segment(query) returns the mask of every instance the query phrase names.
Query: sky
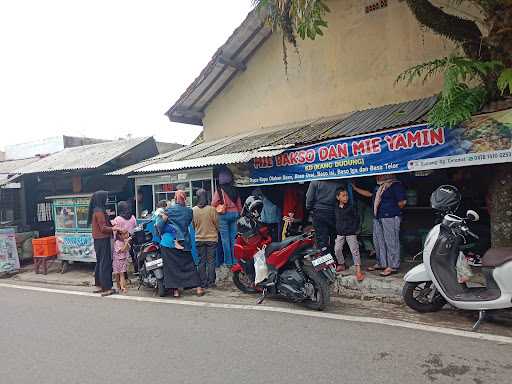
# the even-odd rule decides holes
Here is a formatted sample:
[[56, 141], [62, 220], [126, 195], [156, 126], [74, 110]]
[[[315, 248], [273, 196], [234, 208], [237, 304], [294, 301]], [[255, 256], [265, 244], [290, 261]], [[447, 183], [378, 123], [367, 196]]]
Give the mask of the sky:
[[200, 132], [202, 127], [171, 123], [164, 114], [206, 65], [216, 50], [225, 42], [232, 32], [243, 20], [251, 7], [251, 0], [43, 0], [0, 1], [0, 150], [7, 145], [63, 135], [113, 139], [130, 135], [137, 137], [154, 135], [157, 140], [189, 144]]

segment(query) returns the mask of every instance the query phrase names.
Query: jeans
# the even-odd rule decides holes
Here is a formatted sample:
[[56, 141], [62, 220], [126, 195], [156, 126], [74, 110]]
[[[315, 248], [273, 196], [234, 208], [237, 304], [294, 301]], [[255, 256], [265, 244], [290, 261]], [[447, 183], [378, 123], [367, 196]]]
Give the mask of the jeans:
[[215, 263], [216, 250], [217, 246], [217, 242], [211, 242], [197, 241], [196, 246], [199, 258], [199, 268], [198, 266], [200, 276], [201, 288], [207, 288], [215, 285], [216, 280]]
[[377, 262], [380, 266], [385, 268], [389, 267], [393, 269], [398, 270], [400, 266], [400, 243], [399, 238], [401, 218], [398, 216], [388, 218], [374, 219], [373, 236], [374, 244], [377, 258]]
[[333, 210], [324, 210], [320, 209], [314, 210], [313, 215], [313, 224], [315, 231], [317, 246], [321, 249], [326, 248], [332, 254], [334, 254], [334, 244], [336, 236], [336, 220], [333, 207]]
[[224, 263], [228, 266], [232, 266], [235, 262], [233, 253], [234, 249], [234, 245], [237, 232], [237, 221], [239, 217], [238, 212], [227, 212], [219, 216], [219, 231], [220, 233], [224, 256]]

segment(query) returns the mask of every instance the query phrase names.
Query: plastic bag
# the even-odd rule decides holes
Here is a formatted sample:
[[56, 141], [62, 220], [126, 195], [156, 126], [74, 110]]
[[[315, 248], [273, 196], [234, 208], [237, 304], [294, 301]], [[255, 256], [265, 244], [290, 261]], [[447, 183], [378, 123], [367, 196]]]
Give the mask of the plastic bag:
[[255, 284], [257, 284], [261, 282], [267, 278], [268, 274], [268, 268], [266, 262], [265, 254], [265, 250], [266, 249], [262, 248], [254, 255], [254, 259], [255, 273], [256, 277], [255, 278]]
[[469, 282], [472, 277], [473, 277], [473, 273], [471, 268], [464, 254], [461, 252], [459, 255], [456, 265], [457, 277], [458, 283], [462, 284], [465, 283]]

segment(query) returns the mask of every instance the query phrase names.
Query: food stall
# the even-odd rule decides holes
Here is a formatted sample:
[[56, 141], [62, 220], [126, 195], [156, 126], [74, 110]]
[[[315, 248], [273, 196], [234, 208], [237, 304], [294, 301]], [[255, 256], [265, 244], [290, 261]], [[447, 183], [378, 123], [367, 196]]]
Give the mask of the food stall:
[[196, 193], [199, 188], [206, 189], [211, 196], [214, 189], [213, 168], [205, 168], [176, 172], [171, 172], [164, 174], [139, 176], [135, 177], [135, 187], [137, 196], [141, 196], [141, 199], [136, 201], [137, 207], [137, 219], [141, 219], [143, 211], [150, 212], [154, 210], [157, 203], [162, 200], [166, 200], [172, 203], [177, 189], [184, 190], [187, 196], [188, 205], [191, 207], [196, 204]]
[[[51, 196], [46, 199], [52, 201], [53, 217], [55, 228], [55, 234], [57, 242], [58, 254], [57, 259], [62, 261], [62, 273], [66, 272], [70, 264], [74, 262], [96, 262], [91, 228], [88, 224], [88, 216], [89, 202], [92, 194], [79, 194], [75, 195], [71, 195]], [[116, 214], [116, 198], [109, 195], [107, 203], [107, 214], [113, 218]]]

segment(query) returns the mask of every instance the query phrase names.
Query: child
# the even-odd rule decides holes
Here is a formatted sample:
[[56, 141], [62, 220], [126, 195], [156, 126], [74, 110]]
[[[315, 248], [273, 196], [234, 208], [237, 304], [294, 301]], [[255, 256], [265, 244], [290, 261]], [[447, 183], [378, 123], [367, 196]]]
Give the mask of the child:
[[347, 242], [351, 251], [356, 273], [356, 278], [358, 282], [364, 280], [364, 275], [361, 271], [361, 264], [357, 234], [359, 230], [360, 221], [359, 216], [354, 204], [349, 204], [349, 194], [345, 187], [340, 187], [336, 192], [338, 203], [335, 209], [337, 237], [335, 243], [335, 252], [338, 263], [337, 272], [340, 273], [346, 270], [345, 262], [343, 252], [345, 241]]
[[168, 214], [166, 210], [165, 210], [159, 214], [155, 225], [156, 230], [161, 238], [165, 235], [171, 236], [173, 239], [175, 248], [179, 250], [183, 250], [185, 248], [180, 244], [179, 240], [183, 240], [183, 236], [179, 236], [175, 227], [169, 223], [168, 218]]
[[127, 293], [125, 274], [127, 272], [127, 268], [129, 252], [129, 246], [130, 237], [129, 232], [125, 231], [116, 231], [115, 234], [114, 250], [113, 255], [113, 272], [115, 275], [118, 289], [124, 293]]

